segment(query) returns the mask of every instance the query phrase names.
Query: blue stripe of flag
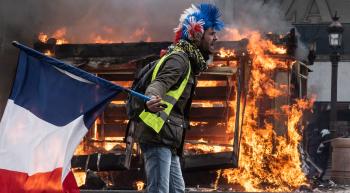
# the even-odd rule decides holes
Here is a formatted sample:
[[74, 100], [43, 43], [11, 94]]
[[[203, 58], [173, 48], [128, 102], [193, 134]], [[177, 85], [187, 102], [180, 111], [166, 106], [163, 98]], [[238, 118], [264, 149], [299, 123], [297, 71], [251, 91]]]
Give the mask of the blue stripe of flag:
[[[84, 121], [87, 128], [89, 128], [98, 115], [109, 101], [121, 91], [119, 87], [107, 81], [101, 79], [81, 70], [51, 58], [42, 57], [32, 52], [21, 50], [20, 52], [16, 77], [10, 97], [16, 104], [28, 110], [38, 117], [57, 126], [63, 126], [69, 123], [78, 117], [84, 114]], [[92, 83], [83, 82], [75, 79], [56, 69], [59, 68], [89, 81]]]

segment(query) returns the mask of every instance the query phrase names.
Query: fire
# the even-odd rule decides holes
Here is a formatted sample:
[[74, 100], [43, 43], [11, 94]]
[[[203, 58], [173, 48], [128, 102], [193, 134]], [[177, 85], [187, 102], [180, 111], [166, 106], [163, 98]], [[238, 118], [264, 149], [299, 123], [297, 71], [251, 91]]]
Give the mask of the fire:
[[273, 44], [272, 41], [268, 41], [266, 42], [269, 48], [269, 51], [273, 52], [271, 53], [280, 54], [285, 54], [287, 53], [287, 49], [283, 47], [279, 47]]
[[112, 43], [115, 41], [107, 39], [101, 37], [103, 36], [99, 35], [95, 35], [93, 38], [93, 43], [101, 44], [105, 44]]
[[152, 39], [148, 34], [146, 31], [145, 27], [141, 27], [139, 28], [138, 28], [134, 31], [130, 37], [130, 39], [136, 40], [138, 41], [142, 40], [146, 42], [151, 42], [152, 40]]
[[131, 81], [112, 81], [113, 83], [118, 85], [121, 86], [129, 88], [131, 87], [133, 82]]
[[208, 141], [207, 141], [202, 138], [201, 138], [197, 141], [200, 143], [208, 143]]
[[[241, 186], [247, 191], [257, 192], [266, 191], [274, 192], [279, 191], [288, 192], [307, 184], [305, 176], [301, 169], [301, 158], [298, 150], [301, 138], [302, 129], [300, 122], [304, 111], [310, 109], [314, 101], [305, 99], [296, 101], [295, 104], [278, 107], [284, 113], [287, 118], [285, 125], [287, 131], [285, 135], [280, 136], [276, 134], [274, 124], [266, 120], [258, 122], [260, 114], [259, 105], [263, 99], [269, 98], [274, 99], [277, 97], [286, 96], [286, 89], [285, 85], [278, 85], [274, 82], [273, 77], [274, 72], [290, 70], [294, 61], [283, 61], [273, 57], [271, 54], [285, 54], [286, 50], [273, 44], [270, 40], [265, 39], [256, 31], [248, 31], [242, 35], [237, 29], [229, 29], [228, 31], [232, 37], [230, 40], [238, 38], [249, 38], [248, 51], [252, 59], [250, 79], [245, 108], [243, 113], [242, 107], [240, 114], [244, 117], [242, 125], [241, 136], [241, 142], [239, 160], [239, 168], [235, 169], [226, 169], [220, 175], [227, 179], [228, 183], [237, 184]], [[231, 117], [227, 127], [227, 133], [232, 134], [234, 130], [234, 125], [235, 117]], [[266, 114], [275, 115], [274, 109], [266, 109]], [[235, 101], [231, 101], [230, 106], [235, 112]]]
[[53, 34], [49, 35], [42, 32], [39, 33], [38, 37], [39, 41], [44, 42], [42, 43], [47, 43], [47, 42], [49, 39], [49, 37], [52, 38], [56, 39], [56, 43], [57, 45], [66, 44], [68, 43], [68, 41], [65, 37], [67, 32], [67, 29], [64, 27], [55, 31]]
[[53, 56], [53, 53], [49, 50], [48, 50], [43, 53], [48, 56]]
[[199, 122], [191, 121], [190, 124], [190, 126], [195, 126], [202, 125], [206, 125], [209, 123], [207, 122]]
[[121, 146], [124, 148], [126, 147], [126, 146], [123, 140], [124, 140], [124, 137], [105, 137], [104, 145], [103, 146], [106, 151], [108, 151], [112, 150], [115, 146], [119, 144]]
[[142, 181], [136, 181], [135, 184], [138, 191], [142, 191], [144, 187], [145, 183]]
[[73, 33], [68, 33], [67, 27], [62, 27], [51, 33], [40, 32], [38, 36], [38, 40], [44, 43], [48, 43], [47, 41], [51, 38], [56, 39], [56, 45], [66, 44], [72, 41], [76, 43], [85, 43], [106, 44], [126, 42], [141, 42], [139, 41], [147, 42], [151, 42], [153, 39], [147, 31], [147, 27], [140, 27], [136, 29], [132, 32], [127, 35], [121, 36], [119, 32], [120, 29], [107, 26], [102, 26], [102, 31], [96, 32], [85, 33], [79, 36], [74, 36]]
[[85, 184], [86, 174], [84, 171], [79, 171], [76, 169], [72, 169], [73, 174], [78, 186], [79, 187]]
[[98, 140], [97, 139], [99, 138], [98, 133], [98, 126], [101, 122], [99, 118], [98, 117], [94, 123], [93, 129], [93, 133], [94, 135], [92, 139]]
[[222, 107], [226, 105], [221, 101], [217, 101], [201, 100], [196, 100], [198, 101], [193, 101], [192, 104], [192, 106], [197, 107], [202, 107], [206, 108], [211, 107]]
[[226, 58], [235, 56], [235, 54], [234, 50], [224, 49], [226, 48], [220, 48], [218, 55], [219, 57]]
[[45, 34], [42, 32], [40, 32], [38, 36], [38, 38], [41, 42], [46, 43], [48, 39], [49, 39], [47, 34]]
[[197, 144], [196, 145], [186, 146], [186, 149], [190, 150], [193, 149], [197, 151], [200, 150], [206, 153], [215, 153], [220, 152], [229, 151], [231, 150], [232, 152], [232, 148], [224, 147], [226, 146], [213, 145]]
[[110, 104], [120, 105], [124, 105], [125, 103], [125, 101], [121, 100], [114, 100], [110, 102], [112, 103]]
[[225, 39], [233, 41], [237, 41], [248, 37], [247, 36], [246, 34], [242, 34], [238, 29], [234, 28], [225, 28], [226, 33], [225, 34], [223, 37], [223, 39]]
[[67, 44], [69, 42], [65, 39], [66, 31], [67, 31], [65, 27], [63, 28], [61, 28], [55, 31], [52, 36], [53, 38], [57, 39], [57, 40], [56, 44], [59, 45], [63, 44]]
[[213, 153], [233, 151], [231, 150], [234, 148], [225, 146], [220, 145], [204, 144], [187, 144], [186, 142], [185, 147], [185, 148], [187, 151], [192, 150], [196, 152], [207, 153]]
[[232, 151], [233, 148], [232, 145], [220, 144], [211, 144], [206, 140], [202, 138], [198, 139], [200, 140], [196, 140], [190, 141], [192, 140], [186, 140], [185, 147], [185, 149], [187, 152], [192, 151], [190, 152], [203, 153], [212, 153], [225, 152]]
[[106, 151], [109, 151], [113, 149], [113, 147], [117, 144], [115, 143], [105, 143], [105, 146], [104, 147]]
[[224, 81], [208, 81], [200, 80], [199, 82], [198, 80], [197, 87], [212, 87], [221, 86], [225, 86], [226, 84], [226, 82]]
[[84, 155], [85, 153], [84, 142], [82, 141], [78, 146], [75, 151], [74, 154], [75, 155]]

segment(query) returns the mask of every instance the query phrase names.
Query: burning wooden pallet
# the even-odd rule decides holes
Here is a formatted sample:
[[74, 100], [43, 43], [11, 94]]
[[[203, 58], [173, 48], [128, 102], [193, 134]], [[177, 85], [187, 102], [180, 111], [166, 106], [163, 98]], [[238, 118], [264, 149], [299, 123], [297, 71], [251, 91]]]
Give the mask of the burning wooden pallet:
[[[214, 57], [213, 63], [207, 72], [203, 73], [199, 79], [199, 83], [193, 103], [191, 114], [191, 130], [187, 132], [185, 155], [182, 164], [185, 171], [192, 171], [231, 168], [237, 167], [240, 143], [241, 125], [244, 115], [247, 91], [251, 70], [251, 61], [252, 57], [247, 50], [247, 40], [231, 42], [218, 42], [217, 48], [226, 48], [219, 54]], [[162, 42], [158, 43], [134, 43], [112, 44], [91, 44], [81, 45], [69, 44], [59, 45], [37, 44], [36, 48], [43, 51], [50, 50], [57, 57], [108, 80], [124, 86], [130, 86], [135, 71], [158, 57], [160, 50], [166, 48], [171, 42]], [[126, 94], [119, 94], [99, 118], [82, 143], [83, 155], [76, 155], [71, 162], [73, 167], [98, 171], [124, 170], [130, 167], [132, 170], [141, 168], [139, 153], [139, 148], [134, 146], [132, 140], [126, 139], [126, 144], [119, 139], [125, 135], [127, 121], [124, 105]], [[265, 99], [256, 102], [260, 106], [258, 122], [263, 123], [268, 119], [274, 119], [275, 114], [267, 114], [264, 109], [270, 109], [274, 106], [278, 107], [290, 103], [290, 98], [284, 96], [276, 99]], [[287, 84], [287, 89], [290, 93], [291, 72], [285, 69], [275, 72], [274, 78], [283, 84]], [[277, 135], [283, 135], [287, 132], [282, 119], [272, 121], [277, 127]], [[288, 62], [294, 59], [285, 54], [272, 56]], [[234, 49], [236, 53], [229, 53], [229, 49]], [[279, 116], [286, 116], [280, 112]], [[111, 147], [106, 148], [107, 144]], [[231, 131], [227, 132], [229, 127]]]
[[[87, 44], [78, 45], [74, 44], [52, 45], [40, 43], [36, 44], [36, 48], [45, 52], [44, 50], [50, 50], [56, 57], [73, 64], [98, 76], [125, 86], [130, 86], [132, 82], [135, 71], [151, 61], [157, 58], [161, 49], [166, 49], [170, 42], [161, 42], [159, 43], [136, 43], [114, 44]], [[207, 146], [217, 143], [224, 143], [229, 141], [230, 136], [226, 135], [227, 123], [229, 117], [233, 115], [229, 106], [229, 103], [235, 95], [235, 89], [236, 69], [228, 66], [219, 67], [213, 65], [209, 70], [202, 74], [199, 79], [199, 83], [193, 103], [193, 107], [191, 113], [191, 129], [187, 135], [187, 140], [194, 140], [205, 139], [211, 142]], [[124, 102], [126, 99], [126, 94], [119, 94], [108, 107], [90, 131], [86, 138], [87, 141], [91, 141], [105, 143], [105, 137], [114, 138], [124, 136], [127, 123], [127, 117], [125, 111]], [[236, 167], [237, 161], [231, 150], [222, 167]], [[226, 45], [227, 48], [234, 48], [237, 50], [244, 48], [241, 42], [222, 42], [220, 46]], [[227, 65], [227, 61], [237, 60], [237, 57], [230, 56], [228, 57], [216, 57], [215, 60], [221, 59], [221, 65]], [[190, 161], [187, 167], [199, 168]], [[215, 159], [216, 152], [211, 152], [210, 157]], [[204, 167], [211, 168], [210, 163], [218, 162], [209, 160], [208, 161], [209, 166]], [[186, 160], [195, 159], [195, 155], [191, 155]], [[115, 160], [123, 160], [117, 154]], [[201, 156], [204, 159], [209, 156]], [[126, 169], [122, 167], [114, 169]], [[80, 159], [85, 161], [85, 157]], [[233, 163], [228, 166], [228, 162]], [[221, 167], [216, 163], [216, 167]], [[108, 157], [108, 154], [102, 156]]]

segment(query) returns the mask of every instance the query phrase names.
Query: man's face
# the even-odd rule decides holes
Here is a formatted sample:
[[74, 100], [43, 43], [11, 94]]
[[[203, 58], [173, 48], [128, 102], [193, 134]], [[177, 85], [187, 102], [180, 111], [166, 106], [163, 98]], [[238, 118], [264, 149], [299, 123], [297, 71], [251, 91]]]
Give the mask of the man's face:
[[209, 29], [205, 30], [203, 37], [200, 42], [200, 49], [205, 52], [209, 54], [212, 54], [214, 51], [214, 43], [216, 42], [217, 38], [215, 30], [211, 29], [213, 28], [207, 28]]

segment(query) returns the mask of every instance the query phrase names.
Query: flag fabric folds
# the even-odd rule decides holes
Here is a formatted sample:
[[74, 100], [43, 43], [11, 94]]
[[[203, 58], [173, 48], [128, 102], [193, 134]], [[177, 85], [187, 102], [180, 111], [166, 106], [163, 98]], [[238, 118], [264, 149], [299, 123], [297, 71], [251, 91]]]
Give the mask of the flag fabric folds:
[[121, 88], [109, 82], [55, 59], [47, 57], [25, 46], [20, 48], [17, 72], [10, 96], [0, 123], [0, 193], [20, 193], [24, 192], [37, 193], [79, 192], [73, 175], [70, 169], [70, 161], [77, 146], [97, 117], [112, 98], [120, 92]]

